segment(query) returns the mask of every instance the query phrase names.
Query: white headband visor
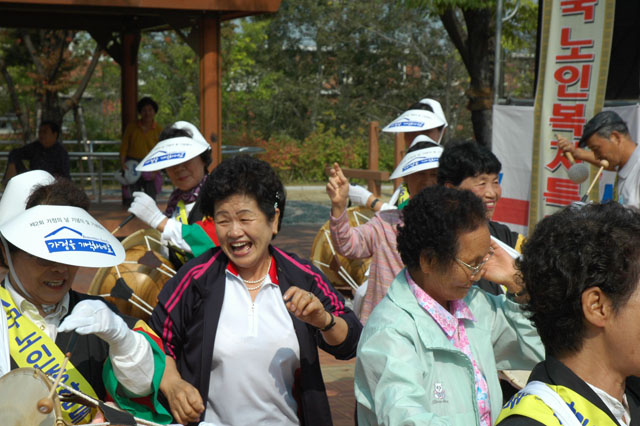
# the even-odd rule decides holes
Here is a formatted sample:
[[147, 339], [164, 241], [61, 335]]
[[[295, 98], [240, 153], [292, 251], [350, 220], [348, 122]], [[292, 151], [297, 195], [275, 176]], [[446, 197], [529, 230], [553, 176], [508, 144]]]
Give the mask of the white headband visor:
[[24, 251], [34, 256], [58, 263], [76, 266], [89, 267], [105, 267], [118, 265], [125, 260], [125, 251], [120, 242], [87, 212], [83, 209], [77, 207], [50, 205], [40, 205], [26, 210], [12, 219], [0, 225], [0, 232], [9, 242]]
[[443, 151], [443, 147], [432, 147], [419, 150], [406, 154], [400, 163], [391, 175], [389, 179], [395, 179], [412, 174], [414, 173], [439, 167], [439, 158]]

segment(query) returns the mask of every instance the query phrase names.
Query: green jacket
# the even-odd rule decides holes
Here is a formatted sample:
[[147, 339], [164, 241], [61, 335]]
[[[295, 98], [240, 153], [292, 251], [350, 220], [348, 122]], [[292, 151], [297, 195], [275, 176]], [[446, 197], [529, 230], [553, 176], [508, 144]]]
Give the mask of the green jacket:
[[[386, 296], [374, 310], [363, 331], [358, 348], [355, 375], [355, 392], [359, 425], [477, 425], [479, 420], [472, 363], [467, 356], [453, 346], [437, 323], [420, 307], [407, 282], [403, 270], [395, 279]], [[523, 314], [518, 304], [503, 295], [490, 295], [473, 285], [465, 300], [477, 321], [465, 321], [465, 327], [474, 357], [488, 384], [493, 422], [498, 417], [503, 401], [497, 370], [508, 369], [529, 370], [544, 357], [544, 349], [533, 325]]]

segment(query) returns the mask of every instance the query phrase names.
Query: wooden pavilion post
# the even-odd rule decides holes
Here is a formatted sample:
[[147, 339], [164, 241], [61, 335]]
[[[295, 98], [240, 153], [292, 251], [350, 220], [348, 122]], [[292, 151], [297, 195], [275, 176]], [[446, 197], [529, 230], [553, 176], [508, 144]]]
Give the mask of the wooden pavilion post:
[[[404, 139], [404, 133], [395, 133], [394, 144], [394, 164], [396, 168], [402, 159], [406, 151], [406, 145]], [[402, 179], [393, 179], [394, 191], [402, 183]]]
[[[220, 19], [211, 15], [206, 15], [201, 19], [200, 34], [200, 114], [202, 135], [210, 142], [212, 149], [212, 159], [211, 170], [220, 163], [222, 138], [221, 131], [221, 68]], [[211, 134], [215, 135], [216, 141], [211, 140]]]
[[[368, 165], [368, 169], [372, 171], [378, 171], [379, 167], [379, 145], [378, 140], [379, 124], [376, 120], [369, 123], [369, 144]], [[379, 197], [381, 193], [381, 181], [372, 179], [368, 179], [368, 189], [377, 197]]]
[[122, 134], [127, 125], [137, 119], [137, 112], [136, 108], [138, 93], [138, 62], [137, 58], [140, 41], [140, 31], [126, 31], [121, 33], [122, 56], [121, 69], [121, 112]]

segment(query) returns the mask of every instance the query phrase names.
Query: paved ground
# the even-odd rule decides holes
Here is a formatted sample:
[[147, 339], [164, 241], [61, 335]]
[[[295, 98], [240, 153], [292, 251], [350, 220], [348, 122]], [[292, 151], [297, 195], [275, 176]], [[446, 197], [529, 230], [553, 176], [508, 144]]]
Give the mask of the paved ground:
[[[312, 243], [319, 228], [329, 218], [329, 205], [323, 186], [315, 187], [296, 187], [288, 189], [289, 199], [286, 206], [284, 223], [281, 231], [274, 242], [279, 247], [287, 251], [292, 251], [303, 257], [308, 258], [311, 251]], [[340, 361], [323, 352], [320, 356], [323, 374], [331, 407], [334, 425], [339, 426], [350, 426], [354, 424], [353, 418], [355, 406], [353, 391], [353, 375], [355, 360]], [[100, 205], [93, 205], [89, 212], [109, 230], [113, 230], [128, 214], [115, 199]], [[75, 281], [74, 289], [86, 292], [93, 277], [97, 270], [93, 268], [81, 268]], [[146, 227], [141, 221], [135, 219], [117, 232], [115, 236], [124, 237], [139, 229]]]

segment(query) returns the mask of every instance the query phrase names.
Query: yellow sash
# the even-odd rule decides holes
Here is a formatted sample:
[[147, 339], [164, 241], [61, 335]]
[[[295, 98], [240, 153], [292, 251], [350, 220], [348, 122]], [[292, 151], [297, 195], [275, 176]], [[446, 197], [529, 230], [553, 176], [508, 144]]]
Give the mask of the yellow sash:
[[[513, 396], [503, 407], [497, 420], [496, 425], [506, 418], [512, 415], [519, 415], [533, 419], [546, 425], [559, 426], [560, 422], [554, 414], [553, 410], [546, 405], [541, 399], [534, 395], [521, 391]], [[564, 400], [582, 425], [613, 426], [618, 426], [608, 415], [588, 400], [569, 388], [558, 385], [547, 385], [553, 390]]]
[[409, 193], [408, 186], [404, 182], [401, 187], [401, 191], [397, 201], [396, 204], [399, 210], [405, 207], [408, 203], [411, 197]]
[[[29, 319], [21, 314], [7, 290], [0, 286], [0, 300], [7, 316], [11, 357], [19, 367], [38, 368], [48, 375], [57, 376], [65, 356], [55, 343]], [[93, 410], [77, 403], [63, 402], [61, 406], [64, 419], [73, 424], [88, 424], [95, 413], [95, 409]], [[69, 361], [62, 377], [61, 382], [93, 398], [98, 399], [92, 387]], [[57, 390], [59, 394], [65, 389], [60, 386]]]
[[188, 224], [188, 216], [186, 210], [186, 206], [183, 200], [179, 200], [177, 204], [178, 213], [176, 217], [176, 218], [180, 223], [184, 224]]

